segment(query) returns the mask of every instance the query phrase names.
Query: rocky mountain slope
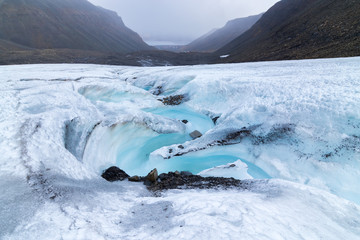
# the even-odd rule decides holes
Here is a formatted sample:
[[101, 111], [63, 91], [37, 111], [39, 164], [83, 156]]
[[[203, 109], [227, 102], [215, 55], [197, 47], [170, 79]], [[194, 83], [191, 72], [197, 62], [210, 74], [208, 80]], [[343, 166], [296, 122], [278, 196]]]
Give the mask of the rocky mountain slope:
[[[116, 13], [93, 5], [86, 0], [2, 0], [0, 3], [0, 39], [17, 44], [38, 49], [75, 49], [84, 50], [107, 51], [124, 53], [129, 52], [153, 49], [144, 42], [139, 35], [125, 26], [122, 20]], [[5, 46], [4, 41], [0, 46]]]
[[31, 48], [23, 46], [24, 45], [17, 44], [10, 41], [5, 40], [1, 39], [0, 40], [0, 51], [17, 51], [26, 50], [30, 50]]
[[230, 54], [230, 56], [222, 61], [231, 62], [295, 59], [339, 57], [356, 56], [360, 56], [360, 0], [282, 0], [269, 9], [257, 23], [252, 28], [215, 53], [219, 55]]
[[[70, 49], [31, 49], [27, 50], [23, 49], [14, 49], [17, 45], [12, 44], [13, 50], [3, 51], [0, 40], [0, 65], [34, 64], [59, 63], [77, 63], [94, 64], [117, 65], [142, 66], [156, 66], [179, 65], [191, 65], [204, 64], [216, 62], [216, 57], [206, 53], [178, 53], [166, 51], [145, 51], [129, 53], [116, 53], [95, 51]], [[10, 45], [6, 45], [7, 48]]]
[[181, 49], [183, 51], [209, 52], [215, 51], [224, 46], [246, 31], [258, 21], [263, 14], [258, 15], [235, 19], [227, 22], [225, 26], [219, 29], [213, 30], [199, 38], [195, 40]]

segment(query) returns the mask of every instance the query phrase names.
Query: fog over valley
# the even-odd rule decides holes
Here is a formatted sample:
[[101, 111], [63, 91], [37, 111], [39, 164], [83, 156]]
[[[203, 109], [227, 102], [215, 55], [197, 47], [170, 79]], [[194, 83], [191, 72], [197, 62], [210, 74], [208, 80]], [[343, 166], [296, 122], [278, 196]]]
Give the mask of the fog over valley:
[[204, 34], [215, 28], [220, 28], [228, 21], [236, 18], [245, 17], [258, 14], [264, 12], [279, 0], [255, 0], [251, 1], [241, 0], [195, 0], [156, 0], [152, 1], [144, 0], [90, 0], [93, 4], [116, 11], [128, 27], [140, 34], [144, 41], [151, 45], [187, 44]]

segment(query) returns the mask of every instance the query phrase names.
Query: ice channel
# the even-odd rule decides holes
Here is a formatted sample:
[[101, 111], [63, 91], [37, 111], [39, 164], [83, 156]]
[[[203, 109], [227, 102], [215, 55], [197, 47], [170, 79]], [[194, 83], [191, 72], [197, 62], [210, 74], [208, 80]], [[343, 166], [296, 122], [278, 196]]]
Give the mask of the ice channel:
[[[115, 165], [123, 169], [131, 175], [145, 175], [152, 169], [156, 167], [159, 172], [180, 171], [189, 171], [193, 173], [199, 173], [203, 170], [234, 162], [240, 159], [249, 167], [248, 172], [252, 178], [270, 178], [270, 176], [260, 168], [237, 155], [234, 151], [226, 150], [226, 147], [217, 147], [211, 150], [205, 150], [197, 152], [192, 152], [182, 156], [176, 156], [170, 159], [166, 159], [152, 154], [151, 153], [165, 146], [176, 144], [179, 149], [183, 146], [181, 144], [192, 140], [189, 134], [193, 131], [197, 130], [204, 134], [215, 126], [214, 122], [209, 116], [195, 111], [188, 105], [183, 104], [178, 106], [166, 106], [160, 105], [154, 108], [145, 108], [141, 109], [144, 113], [148, 113], [175, 120], [185, 125], [185, 130], [181, 132], [167, 133], [157, 132], [145, 125], [132, 122], [120, 123], [110, 126], [97, 126], [93, 132], [86, 146], [84, 154], [84, 163], [90, 168], [99, 174], [105, 169], [111, 165]], [[140, 94], [132, 94], [128, 92], [118, 92], [114, 89], [110, 91], [94, 87], [92, 88], [80, 89], [79, 92], [91, 101], [118, 102], [130, 100], [135, 101], [145, 97]], [[181, 121], [186, 120], [186, 124]]]
[[[91, 130], [93, 125], [101, 121], [92, 132], [83, 155], [83, 165], [97, 176], [107, 167], [117, 165], [131, 174], [143, 175], [156, 166], [160, 172], [179, 170], [188, 170], [194, 173], [204, 172], [205, 169], [215, 168], [206, 172], [213, 175], [224, 176], [237, 172], [246, 173], [234, 176], [240, 178], [274, 178], [287, 180], [320, 188], [355, 202], [359, 202], [359, 191], [357, 185], [359, 178], [359, 102], [358, 59], [334, 60], [295, 63], [291, 62], [264, 64], [247, 64], [223, 66], [214, 66], [151, 68], [118, 68], [112, 70], [116, 77], [113, 81], [83, 80], [75, 84], [75, 89], [91, 103], [85, 104], [95, 111], [92, 118], [80, 116], [84, 126], [90, 120], [92, 126], [84, 127]], [[158, 100], [171, 95], [183, 95], [187, 98], [180, 106], [165, 106]], [[249, 130], [250, 134], [225, 146], [221, 142], [229, 136], [235, 136], [245, 128]], [[195, 128], [204, 134], [200, 139], [190, 141], [188, 133]], [[240, 165], [233, 169], [228, 168], [235, 162]], [[220, 117], [214, 126], [211, 118]], [[184, 119], [189, 120], [187, 124], [181, 123]]]

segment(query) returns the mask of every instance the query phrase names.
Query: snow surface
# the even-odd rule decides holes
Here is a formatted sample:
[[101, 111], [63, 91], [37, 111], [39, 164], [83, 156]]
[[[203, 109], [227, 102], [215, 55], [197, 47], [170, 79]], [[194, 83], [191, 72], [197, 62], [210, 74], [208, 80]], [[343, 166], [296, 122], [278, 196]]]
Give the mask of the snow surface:
[[230, 56], [231, 55], [221, 55], [220, 58], [226, 58]]
[[[0, 179], [0, 239], [11, 239], [240, 239], [360, 239], [360, 138], [360, 58], [271, 62], [200, 66], [147, 68], [91, 65], [32, 65], [0, 67]], [[126, 182], [108, 183], [100, 177], [102, 171], [113, 164], [132, 174], [144, 175], [156, 166], [160, 172], [186, 170], [206, 176], [231, 176], [248, 182], [248, 189], [216, 190], [171, 190], [156, 196], [147, 191], [141, 184]], [[158, 99], [165, 96], [183, 94], [187, 101], [179, 106], [164, 106]], [[244, 129], [251, 131], [251, 135], [232, 140], [231, 145], [221, 146], [221, 140]], [[194, 130], [200, 130], [204, 136], [193, 141], [188, 135]], [[219, 116], [215, 125], [211, 119]], [[160, 96], [152, 95], [160, 90]], [[186, 125], [181, 120], [189, 120]]]

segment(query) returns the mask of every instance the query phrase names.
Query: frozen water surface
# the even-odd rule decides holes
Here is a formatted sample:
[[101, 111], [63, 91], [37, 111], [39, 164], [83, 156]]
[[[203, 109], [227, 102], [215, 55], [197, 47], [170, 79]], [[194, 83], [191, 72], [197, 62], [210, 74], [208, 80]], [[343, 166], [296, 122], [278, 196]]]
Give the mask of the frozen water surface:
[[[143, 68], [135, 67], [61, 64], [51, 65], [0, 66], [0, 150], [0, 239], [11, 239], [240, 239], [360, 239], [360, 189], [358, 185], [360, 179], [360, 58], [270, 62], [201, 66]], [[244, 180], [248, 185], [247, 190], [182, 190], [166, 191], [156, 198], [140, 184], [127, 182], [108, 183], [100, 177], [103, 169], [116, 165], [133, 175], [144, 175], [156, 166], [160, 172], [187, 170], [205, 176], [218, 176], [233, 177]], [[184, 95], [184, 102], [177, 106], [165, 106], [158, 100], [171, 95]], [[188, 134], [196, 129], [204, 135], [194, 141]]]

